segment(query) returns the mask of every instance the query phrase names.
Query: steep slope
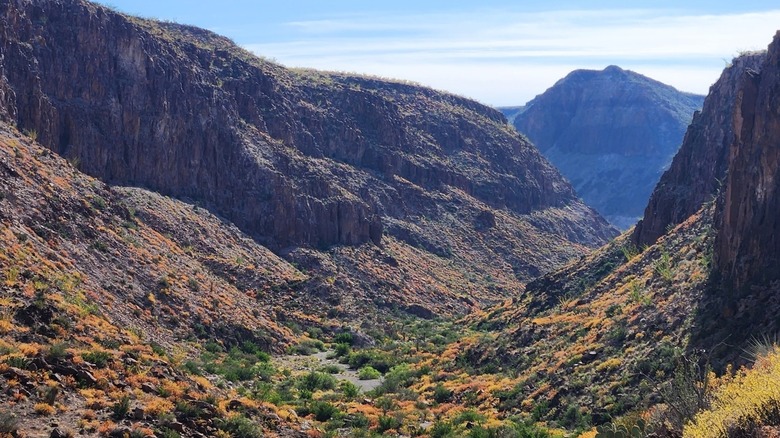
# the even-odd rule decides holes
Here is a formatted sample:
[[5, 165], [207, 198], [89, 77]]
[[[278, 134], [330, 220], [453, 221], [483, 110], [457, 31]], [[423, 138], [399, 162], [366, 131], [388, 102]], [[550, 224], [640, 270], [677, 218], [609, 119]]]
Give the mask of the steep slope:
[[[615, 230], [577, 199], [573, 189], [538, 152], [511, 129], [499, 112], [462, 98], [411, 85], [353, 76], [286, 69], [248, 54], [224, 38], [197, 28], [127, 17], [80, 0], [6, 2], [0, 5], [2, 70], [0, 84], [3, 117], [22, 129], [35, 134], [41, 143], [77, 164], [81, 170], [112, 184], [139, 186], [193, 202], [228, 220], [262, 244], [322, 278], [345, 279], [335, 289], [344, 297], [368, 293], [391, 307], [421, 302], [425, 312], [466, 312], [473, 300], [497, 300], [535, 275], [558, 266], [613, 237]], [[452, 280], [453, 271], [469, 279]]]
[[[297, 337], [282, 322], [306, 324], [308, 320], [291, 299], [291, 286], [307, 277], [236, 229], [201, 209], [139, 189], [112, 188], [77, 171], [64, 160], [0, 122], [0, 274], [0, 407], [3, 431], [9, 431], [12, 411], [25, 436], [46, 436], [58, 426], [60, 431], [79, 429], [85, 434], [120, 435], [134, 431], [176, 429], [189, 436], [213, 435], [221, 419], [234, 414], [243, 403], [228, 401], [240, 398], [235, 392], [216, 388], [209, 380], [181, 370], [182, 361], [199, 353], [202, 344], [281, 351]], [[167, 233], [169, 229], [150, 214], [165, 212], [165, 217], [190, 237], [186, 246]], [[289, 426], [278, 421], [265, 424], [266, 431], [295, 437]], [[258, 421], [276, 414], [261, 406], [248, 415]], [[133, 427], [118, 423], [133, 411]], [[125, 396], [128, 405], [120, 412], [116, 407]], [[180, 412], [183, 406], [198, 406], [187, 413]], [[277, 305], [284, 296], [289, 304], [283, 308]]]
[[669, 86], [633, 72], [612, 65], [602, 71], [580, 70], [572, 72], [549, 89], [529, 102], [524, 111], [515, 117], [514, 126], [532, 140], [546, 157], [571, 181], [580, 197], [622, 230], [632, 226], [640, 216], [655, 185], [677, 150], [694, 112], [701, 108], [703, 97], [681, 92]]
[[[461, 345], [462, 360], [483, 370], [508, 365], [519, 376], [503, 402], [509, 413], [534, 411], [543, 405], [546, 417], [565, 424], [570, 412], [588, 414], [596, 423], [606, 421], [631, 409], [671, 401], [663, 383], [696, 358], [706, 361], [721, 373], [729, 363], [739, 365], [749, 361], [749, 345], [764, 336], [770, 338], [779, 331], [778, 266], [776, 180], [780, 165], [776, 157], [780, 136], [777, 107], [780, 87], [780, 31], [766, 53], [749, 53], [736, 58], [711, 89], [702, 113], [697, 115], [673, 164], [656, 189], [644, 220], [637, 228], [578, 261], [529, 283], [522, 295], [471, 320], [485, 334]], [[655, 427], [677, 427], [673, 434], [682, 433], [683, 413], [659, 406]], [[654, 236], [643, 250], [637, 251], [635, 236]], [[656, 228], [639, 228], [651, 223]]]

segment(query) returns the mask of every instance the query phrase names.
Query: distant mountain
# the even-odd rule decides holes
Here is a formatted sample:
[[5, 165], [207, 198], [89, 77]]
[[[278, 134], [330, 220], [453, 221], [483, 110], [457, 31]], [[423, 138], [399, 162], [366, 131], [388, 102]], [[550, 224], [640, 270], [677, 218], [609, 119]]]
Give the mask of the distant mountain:
[[513, 124], [515, 119], [519, 114], [523, 112], [526, 107], [524, 106], [514, 106], [512, 107], [498, 107], [497, 109], [502, 112], [502, 113], [507, 119], [510, 124]]
[[695, 111], [701, 108], [703, 96], [680, 92], [672, 87], [633, 72], [611, 65], [602, 71], [582, 70], [572, 72], [549, 89], [529, 102], [514, 119], [514, 126], [531, 140], [539, 149], [571, 182], [584, 201], [595, 208], [613, 224], [622, 229], [632, 226], [641, 216], [651, 192], [682, 142], [683, 135]]

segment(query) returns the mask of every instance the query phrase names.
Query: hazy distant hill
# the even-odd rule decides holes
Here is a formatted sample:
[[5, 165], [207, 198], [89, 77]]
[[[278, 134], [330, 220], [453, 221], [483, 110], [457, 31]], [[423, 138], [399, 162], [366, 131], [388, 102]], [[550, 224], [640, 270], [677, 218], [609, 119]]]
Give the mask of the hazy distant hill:
[[503, 113], [509, 122], [510, 123], [514, 123], [515, 118], [525, 109], [525, 106], [515, 106], [511, 107], [502, 107], [496, 108]]
[[680, 92], [674, 88], [633, 72], [611, 65], [602, 71], [580, 70], [572, 72], [549, 89], [529, 102], [521, 113], [517, 113], [513, 123], [518, 130], [528, 136], [540, 150], [571, 182], [584, 201], [595, 208], [616, 226], [625, 229], [633, 225], [641, 215], [651, 192], [682, 142], [683, 135], [695, 111], [702, 107], [703, 96]]

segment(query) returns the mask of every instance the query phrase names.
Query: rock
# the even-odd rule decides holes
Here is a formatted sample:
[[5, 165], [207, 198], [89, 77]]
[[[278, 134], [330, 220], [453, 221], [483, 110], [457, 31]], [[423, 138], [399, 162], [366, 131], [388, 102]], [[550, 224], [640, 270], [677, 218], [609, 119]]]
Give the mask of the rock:
[[404, 310], [408, 313], [424, 319], [431, 319], [435, 317], [435, 314], [429, 309], [425, 307], [418, 304], [414, 304], [407, 306]]
[[475, 217], [474, 224], [476, 230], [483, 231], [495, 227], [496, 223], [495, 215], [492, 211], [488, 210], [483, 210]]
[[9, 367], [2, 373], [8, 378], [17, 380], [23, 384], [32, 381], [32, 374], [28, 371], [13, 367]]
[[236, 410], [240, 409], [244, 407], [244, 405], [241, 401], [236, 399], [233, 399], [229, 401], [227, 408], [229, 410]]
[[51, 431], [50, 436], [50, 438], [69, 438], [73, 435], [63, 431], [57, 427], [56, 427]]
[[141, 420], [145, 418], [145, 412], [143, 408], [141, 407], [135, 407], [133, 410], [131, 415], [133, 419], [137, 420]]
[[112, 430], [109, 434], [108, 436], [111, 438], [123, 438], [127, 436], [131, 436], [132, 431], [130, 427], [124, 426], [120, 427], [117, 427]]
[[720, 78], [712, 87], [704, 102], [702, 110], [695, 114], [682, 143], [669, 168], [662, 176], [651, 196], [642, 218], [636, 226], [632, 238], [638, 248], [652, 244], [670, 228], [679, 224], [696, 212], [704, 203], [713, 199], [719, 189], [726, 174], [728, 164], [729, 150], [734, 133], [733, 124], [729, 121], [734, 111], [742, 76], [746, 71], [759, 69], [765, 55], [756, 53], [735, 58], [732, 64], [724, 70]]
[[141, 386], [141, 390], [146, 393], [156, 394], [159, 392], [158, 391], [156, 386], [149, 383], [143, 383]]
[[166, 422], [166, 426], [171, 429], [175, 431], [180, 433], [184, 433], [185, 431], [185, 426], [181, 423], [177, 421], [171, 421], [167, 423]]
[[98, 380], [88, 371], [83, 369], [78, 369], [75, 375], [78, 380], [89, 386], [94, 386], [98, 384]]

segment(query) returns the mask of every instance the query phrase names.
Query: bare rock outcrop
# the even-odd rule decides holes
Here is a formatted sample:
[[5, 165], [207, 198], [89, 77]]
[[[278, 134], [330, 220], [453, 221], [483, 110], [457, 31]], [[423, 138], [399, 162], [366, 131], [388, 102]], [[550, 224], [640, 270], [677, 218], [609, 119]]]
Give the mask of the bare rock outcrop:
[[669, 169], [664, 173], [652, 194], [645, 210], [644, 216], [635, 227], [633, 238], [638, 247], [652, 244], [670, 228], [679, 224], [696, 212], [705, 202], [713, 200], [722, 184], [725, 176], [729, 157], [729, 149], [734, 137], [732, 119], [738, 94], [744, 80], [745, 72], [759, 70], [764, 57], [762, 53], [754, 53], [735, 58], [730, 66], [725, 69], [717, 82], [712, 86], [701, 111], [696, 113], [679, 150], [675, 156]]
[[722, 195], [718, 200], [718, 217], [715, 257], [725, 286], [731, 289], [744, 290], [757, 286], [763, 286], [780, 278], [780, 201], [780, 52], [780, 31], [763, 58], [760, 68], [748, 69], [742, 73], [735, 99], [734, 112], [730, 126], [734, 134], [730, 145], [728, 168]]

